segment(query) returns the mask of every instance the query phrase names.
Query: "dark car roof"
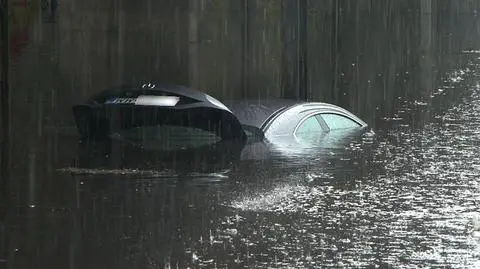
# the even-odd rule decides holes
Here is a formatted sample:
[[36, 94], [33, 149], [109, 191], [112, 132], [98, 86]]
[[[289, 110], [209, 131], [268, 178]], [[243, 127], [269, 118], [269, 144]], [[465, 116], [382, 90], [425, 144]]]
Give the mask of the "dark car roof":
[[[136, 127], [160, 124], [178, 126], [187, 126], [215, 132], [225, 140], [246, 140], [246, 135], [240, 121], [236, 117], [224, 104], [208, 94], [183, 86], [147, 83], [138, 85], [125, 85], [105, 90], [89, 98], [86, 103], [73, 106], [73, 110], [78, 130], [83, 138], [99, 137], [104, 138], [114, 131]], [[166, 105], [162, 102], [158, 103], [154, 97], [165, 96], [163, 95], [178, 97], [174, 105]], [[121, 117], [121, 121], [111, 116], [117, 112]], [[136, 103], [140, 97], [145, 97], [142, 103]]]
[[[154, 95], [158, 94], [169, 93], [181, 96], [199, 101], [203, 101], [207, 100], [211, 103], [213, 97], [209, 96], [206, 93], [184, 86], [179, 85], [163, 84], [154, 83], [156, 84], [147, 83], [149, 84], [143, 84], [123, 85], [107, 89], [91, 97], [89, 101], [101, 100], [103, 101], [102, 97], [111, 96], [123, 96], [128, 93], [138, 96], [140, 94], [149, 94]], [[219, 108], [224, 109], [216, 101], [215, 104]]]
[[258, 100], [234, 100], [222, 101], [231, 111], [237, 117], [241, 124], [248, 125], [260, 128], [265, 121], [278, 110], [298, 104], [306, 103], [304, 101], [287, 99], [262, 99]]

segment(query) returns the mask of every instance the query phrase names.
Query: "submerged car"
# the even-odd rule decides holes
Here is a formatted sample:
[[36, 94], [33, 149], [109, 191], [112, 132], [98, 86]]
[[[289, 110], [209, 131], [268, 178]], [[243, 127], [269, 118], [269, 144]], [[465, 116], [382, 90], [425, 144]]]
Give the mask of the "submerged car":
[[205, 93], [182, 86], [144, 84], [142, 85], [120, 87], [103, 91], [91, 97], [86, 103], [74, 106], [73, 110], [78, 131], [84, 141], [95, 140], [110, 140], [120, 141], [143, 150], [170, 152], [187, 159], [202, 149], [209, 158], [216, 155], [212, 152], [224, 153], [224, 148], [235, 149], [232, 154], [239, 158], [241, 150], [248, 144], [257, 143], [275, 145], [287, 145], [310, 147], [341, 140], [345, 137], [365, 129], [367, 124], [349, 111], [332, 104], [281, 99], [228, 101], [222, 102]]

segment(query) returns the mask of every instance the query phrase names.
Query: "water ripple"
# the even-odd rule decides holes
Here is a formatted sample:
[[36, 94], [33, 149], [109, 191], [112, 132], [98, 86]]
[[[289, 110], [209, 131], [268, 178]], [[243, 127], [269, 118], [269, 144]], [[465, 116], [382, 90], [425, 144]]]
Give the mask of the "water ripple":
[[[344, 267], [393, 266], [397, 268], [407, 268], [427, 266], [438, 267], [480, 267], [480, 259], [480, 164], [478, 142], [480, 138], [480, 90], [477, 86], [480, 76], [472, 70], [479, 63], [472, 63], [472, 69], [460, 70], [447, 75], [444, 86], [433, 95], [441, 95], [456, 88], [449, 86], [468, 82], [468, 94], [444, 113], [433, 116], [428, 124], [421, 129], [399, 128], [387, 131], [375, 150], [372, 164], [376, 164], [363, 176], [351, 176], [351, 185], [337, 184], [333, 174], [314, 168], [305, 175], [307, 179], [304, 184], [281, 184], [267, 191], [248, 195], [241, 195], [228, 204], [235, 215], [223, 218], [211, 235], [211, 241], [191, 247], [197, 249], [198, 263], [215, 260], [216, 264], [242, 265], [251, 268], [278, 268]], [[413, 106], [428, 106], [430, 104], [418, 101]]]

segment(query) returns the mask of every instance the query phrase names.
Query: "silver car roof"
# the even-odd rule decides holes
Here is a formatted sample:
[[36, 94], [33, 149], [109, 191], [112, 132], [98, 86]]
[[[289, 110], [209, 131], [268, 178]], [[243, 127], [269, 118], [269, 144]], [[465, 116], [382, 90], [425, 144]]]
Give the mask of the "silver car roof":
[[241, 123], [241, 124], [253, 126], [259, 128], [272, 116], [276, 114], [279, 111], [296, 105], [305, 103], [304, 101], [287, 99], [267, 99], [263, 100], [262, 99], [258, 100], [228, 100], [223, 102], [232, 112], [238, 119]]
[[270, 119], [279, 114], [280, 111], [285, 111], [295, 106], [296, 107], [300, 106], [303, 111], [314, 110], [332, 112], [346, 115], [354, 119], [364, 126], [366, 123], [349, 111], [336, 105], [320, 102], [308, 102], [299, 100], [283, 99], [268, 99], [266, 100], [231, 100], [222, 102], [232, 111], [232, 113], [237, 117], [241, 124], [253, 126], [261, 129]]

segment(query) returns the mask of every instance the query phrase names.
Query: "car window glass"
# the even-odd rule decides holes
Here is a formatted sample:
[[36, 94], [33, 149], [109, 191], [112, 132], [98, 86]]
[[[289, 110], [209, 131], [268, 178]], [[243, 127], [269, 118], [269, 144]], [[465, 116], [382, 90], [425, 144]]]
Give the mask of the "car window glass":
[[154, 126], [144, 126], [127, 129], [116, 134], [116, 137], [128, 141], [144, 146], [146, 149], [163, 150], [174, 150], [194, 148], [219, 142], [222, 139], [214, 133], [195, 128], [182, 126], [160, 125], [156, 125]]
[[353, 120], [347, 117], [338, 114], [328, 113], [322, 113], [321, 116], [327, 125], [330, 129], [331, 130], [340, 129], [357, 128], [361, 126], [360, 124]]
[[321, 126], [316, 117], [317, 116], [311, 116], [301, 123], [296, 132], [296, 136], [301, 139], [304, 138], [310, 137], [319, 133], [323, 131], [322, 127]]

